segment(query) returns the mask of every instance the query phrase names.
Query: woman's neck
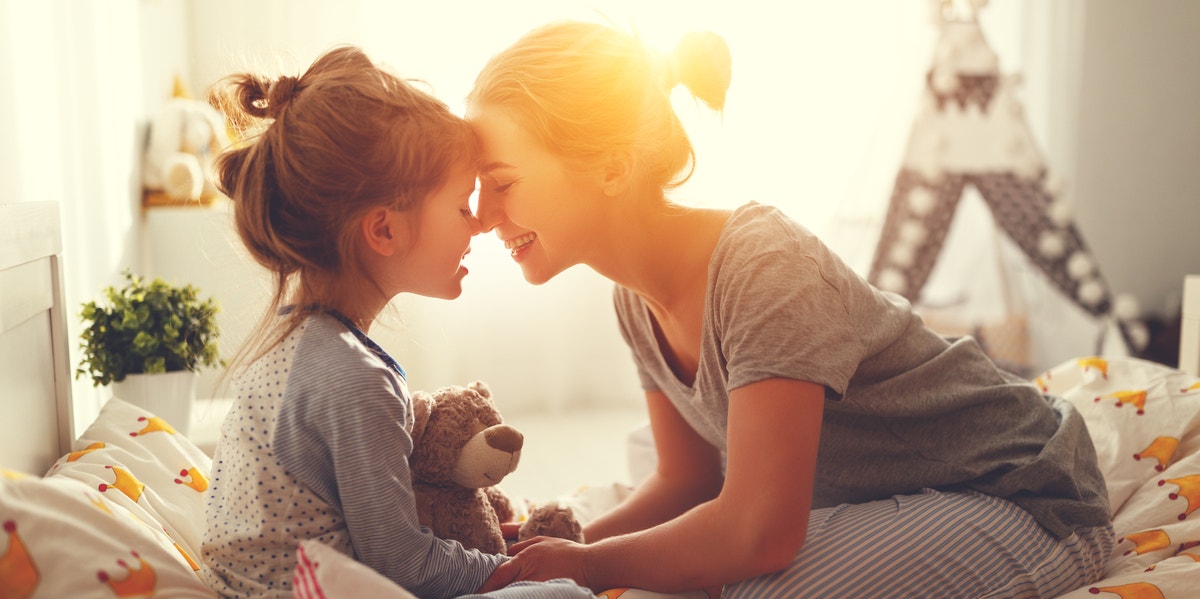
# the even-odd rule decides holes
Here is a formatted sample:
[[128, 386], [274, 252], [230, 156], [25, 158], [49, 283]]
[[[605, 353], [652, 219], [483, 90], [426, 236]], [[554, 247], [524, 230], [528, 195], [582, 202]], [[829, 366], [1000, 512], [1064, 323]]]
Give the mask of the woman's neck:
[[660, 204], [615, 217], [610, 230], [617, 232], [606, 236], [606, 243], [588, 264], [600, 274], [616, 283], [633, 291], [649, 304], [652, 310], [660, 314], [673, 314], [681, 303], [694, 301], [698, 294], [702, 296], [707, 280], [709, 262], [725, 223], [731, 213], [726, 210], [692, 208], [671, 204]]

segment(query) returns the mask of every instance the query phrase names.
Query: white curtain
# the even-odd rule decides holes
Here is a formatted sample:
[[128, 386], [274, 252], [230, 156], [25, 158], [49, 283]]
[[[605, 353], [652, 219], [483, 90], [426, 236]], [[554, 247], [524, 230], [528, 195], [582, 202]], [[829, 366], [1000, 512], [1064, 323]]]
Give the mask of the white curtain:
[[[0, 151], [0, 201], [9, 202], [54, 200], [60, 203], [64, 229], [64, 287], [72, 364], [79, 364], [78, 337], [82, 327], [77, 317], [79, 306], [115, 279], [122, 266], [135, 263], [138, 255], [137, 228], [140, 187], [136, 180], [140, 153], [141, 65], [139, 4], [133, 0], [98, 3], [61, 1], [29, 2], [6, 0], [0, 4], [0, 101], [0, 132], [4, 133]], [[89, 380], [79, 380], [73, 390], [80, 410], [75, 415], [78, 431], [97, 415], [102, 391], [94, 389]]]

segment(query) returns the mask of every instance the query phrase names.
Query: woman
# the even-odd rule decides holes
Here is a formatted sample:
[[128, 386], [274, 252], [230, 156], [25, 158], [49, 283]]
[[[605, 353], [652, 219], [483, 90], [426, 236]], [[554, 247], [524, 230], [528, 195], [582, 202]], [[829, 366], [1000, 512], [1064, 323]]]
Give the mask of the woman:
[[480, 140], [483, 157], [478, 218], [504, 241], [530, 283], [541, 284], [572, 265], [585, 264], [615, 282], [614, 301], [622, 332], [632, 350], [646, 396], [658, 457], [656, 470], [623, 504], [586, 526], [587, 545], [540, 538], [513, 546], [514, 558], [496, 569], [483, 591], [518, 581], [567, 576], [595, 590], [626, 586], [662, 591], [723, 588], [728, 597], [864, 597], [887, 596], [1006, 597], [1055, 595], [1098, 579], [1113, 543], [1105, 488], [1084, 422], [1067, 404], [996, 368], [972, 339], [945, 340], [925, 327], [903, 298], [875, 290], [803, 227], [769, 206], [751, 203], [731, 211], [683, 207], [666, 194], [689, 177], [693, 151], [668, 99], [679, 82], [714, 109], [722, 108], [730, 76], [728, 48], [716, 34], [687, 35], [671, 56], [656, 56], [633, 36], [599, 24], [557, 23], [532, 31], [485, 65], [468, 100], [468, 117]]

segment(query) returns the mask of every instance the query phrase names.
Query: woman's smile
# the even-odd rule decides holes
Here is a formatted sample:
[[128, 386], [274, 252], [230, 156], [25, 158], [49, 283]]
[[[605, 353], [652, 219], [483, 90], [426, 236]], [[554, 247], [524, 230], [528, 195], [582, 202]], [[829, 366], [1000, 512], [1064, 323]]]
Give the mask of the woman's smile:
[[512, 256], [515, 260], [524, 251], [530, 247], [537, 237], [536, 233], [529, 232], [508, 240], [503, 241], [505, 248], [510, 250]]

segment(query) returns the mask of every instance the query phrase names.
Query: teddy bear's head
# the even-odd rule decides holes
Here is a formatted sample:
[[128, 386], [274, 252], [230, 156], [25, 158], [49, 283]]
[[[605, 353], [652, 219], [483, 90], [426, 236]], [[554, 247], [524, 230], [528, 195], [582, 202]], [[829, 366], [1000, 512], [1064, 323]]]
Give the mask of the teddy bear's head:
[[414, 481], [445, 486], [454, 485], [469, 488], [483, 488], [495, 485], [517, 468], [524, 437], [514, 428], [504, 424], [485, 383], [477, 381], [467, 386], [449, 386], [431, 393], [417, 392], [413, 398], [415, 422], [412, 433], [414, 448], [409, 460]]

